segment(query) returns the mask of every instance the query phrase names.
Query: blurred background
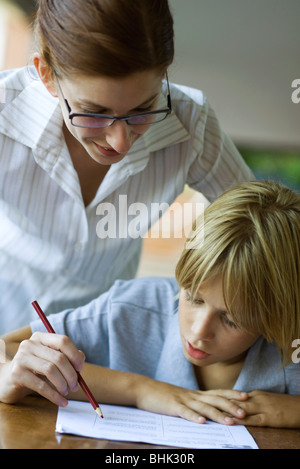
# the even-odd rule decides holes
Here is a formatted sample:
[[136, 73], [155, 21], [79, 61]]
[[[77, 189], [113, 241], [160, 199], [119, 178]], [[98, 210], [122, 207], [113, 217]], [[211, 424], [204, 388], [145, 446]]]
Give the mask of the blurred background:
[[[215, 110], [223, 128], [231, 137], [258, 178], [272, 178], [300, 191], [300, 105], [292, 102], [292, 82], [300, 77], [300, 34], [299, 30], [300, 0], [169, 0], [175, 23], [175, 41], [176, 51], [175, 60], [169, 72], [170, 78], [174, 82], [202, 89]], [[35, 0], [0, 0], [0, 70], [28, 65], [33, 47], [31, 26], [36, 4]], [[152, 238], [145, 239], [142, 260], [138, 275], [172, 275], [185, 238], [181, 237], [172, 239]], [[202, 202], [203, 198], [187, 188], [177, 202], [182, 203], [189, 201]]]

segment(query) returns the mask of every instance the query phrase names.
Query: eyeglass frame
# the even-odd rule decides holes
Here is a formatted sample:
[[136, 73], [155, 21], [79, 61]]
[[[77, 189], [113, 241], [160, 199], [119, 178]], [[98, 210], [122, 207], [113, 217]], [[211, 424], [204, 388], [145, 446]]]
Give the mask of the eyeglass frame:
[[[71, 122], [74, 127], [83, 128], [95, 128], [93, 129], [106, 128], [111, 126], [117, 121], [125, 121], [129, 125], [135, 126], [142, 125], [151, 125], [162, 122], [164, 120], [171, 114], [172, 110], [172, 106], [170, 90], [169, 82], [168, 78], [168, 74], [166, 71], [166, 80], [168, 93], [167, 98], [167, 104], [168, 108], [161, 110], [150, 111], [143, 113], [133, 114], [129, 116], [113, 116], [105, 114], [89, 113], [73, 113], [68, 101], [65, 97], [55, 71], [53, 69], [53, 73], [57, 83], [59, 90], [64, 101], [68, 112], [68, 116]], [[89, 117], [100, 118], [111, 119], [111, 123], [107, 125], [98, 127], [92, 127], [80, 126], [73, 123], [73, 117]], [[147, 124], [132, 124], [128, 122], [131, 118], [140, 117], [147, 115], [162, 114], [166, 112], [166, 116], [161, 120], [156, 122], [152, 122]]]

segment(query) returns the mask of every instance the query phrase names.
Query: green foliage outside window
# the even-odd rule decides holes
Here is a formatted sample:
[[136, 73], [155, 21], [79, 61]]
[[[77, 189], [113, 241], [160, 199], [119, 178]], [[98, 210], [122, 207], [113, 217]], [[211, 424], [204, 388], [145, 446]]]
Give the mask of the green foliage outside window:
[[281, 183], [295, 190], [300, 192], [300, 152], [292, 151], [276, 151], [260, 149], [251, 149], [239, 148], [239, 150], [247, 164], [252, 170], [257, 179], [270, 179]]

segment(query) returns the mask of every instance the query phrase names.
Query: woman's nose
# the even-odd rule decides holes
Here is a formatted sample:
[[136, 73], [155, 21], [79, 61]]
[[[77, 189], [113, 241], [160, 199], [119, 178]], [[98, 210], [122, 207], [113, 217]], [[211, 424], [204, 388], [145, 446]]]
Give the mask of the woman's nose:
[[130, 127], [126, 122], [122, 121], [116, 121], [114, 124], [106, 129], [106, 142], [116, 151], [120, 153], [126, 153], [129, 151], [135, 140], [133, 137], [132, 129]]

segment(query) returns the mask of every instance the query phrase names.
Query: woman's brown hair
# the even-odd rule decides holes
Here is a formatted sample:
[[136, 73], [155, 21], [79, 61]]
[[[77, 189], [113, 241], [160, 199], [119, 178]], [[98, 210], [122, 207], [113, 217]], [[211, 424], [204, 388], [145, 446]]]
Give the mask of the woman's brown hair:
[[168, 0], [39, 0], [35, 26], [35, 34], [38, 47], [48, 66], [60, 76], [67, 76], [73, 73], [92, 75], [102, 75], [112, 77], [121, 77], [138, 72], [158, 68], [163, 74], [173, 61], [174, 47], [173, 20], [169, 9]]

